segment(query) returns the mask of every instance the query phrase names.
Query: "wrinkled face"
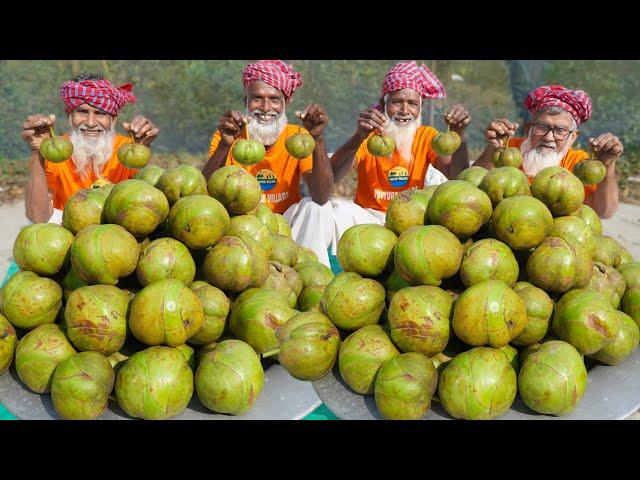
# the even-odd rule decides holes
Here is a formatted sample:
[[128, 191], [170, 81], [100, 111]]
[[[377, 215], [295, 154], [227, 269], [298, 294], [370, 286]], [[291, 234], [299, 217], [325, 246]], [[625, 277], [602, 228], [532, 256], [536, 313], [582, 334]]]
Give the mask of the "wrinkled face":
[[246, 102], [249, 115], [254, 119], [261, 123], [269, 123], [275, 120], [285, 110], [285, 99], [282, 91], [269, 85], [262, 81], [259, 80], [248, 83], [245, 102]]
[[401, 126], [405, 125], [414, 120], [420, 117], [422, 100], [420, 94], [412, 89], [406, 88], [389, 94], [385, 107], [387, 115], [397, 124]]
[[563, 151], [574, 143], [578, 135], [572, 116], [567, 111], [563, 111], [557, 114], [551, 114], [547, 112], [541, 112], [534, 117], [529, 131], [531, 142], [531, 147], [539, 152], [552, 151], [559, 153]]
[[105, 112], [85, 103], [80, 105], [72, 111], [69, 117], [72, 127], [80, 132], [82, 136], [89, 137], [97, 137], [106, 131], [108, 131], [116, 124], [117, 117]]

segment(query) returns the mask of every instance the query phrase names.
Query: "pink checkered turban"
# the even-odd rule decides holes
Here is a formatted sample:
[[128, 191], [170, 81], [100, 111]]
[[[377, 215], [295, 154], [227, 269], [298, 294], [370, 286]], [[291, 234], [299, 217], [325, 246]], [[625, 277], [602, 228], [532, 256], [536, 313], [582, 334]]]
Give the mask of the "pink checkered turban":
[[559, 107], [571, 114], [578, 125], [585, 122], [590, 118], [592, 109], [592, 103], [590, 98], [587, 93], [581, 90], [570, 90], [560, 85], [552, 85], [548, 86], [541, 86], [531, 91], [526, 98], [524, 104], [525, 108], [533, 115], [547, 107]]
[[279, 60], [263, 60], [252, 64], [248, 64], [243, 71], [243, 80], [245, 91], [249, 82], [259, 80], [263, 81], [269, 85], [282, 91], [285, 97], [289, 98], [298, 87], [302, 85], [302, 77], [300, 73], [293, 70], [293, 67]]
[[418, 92], [422, 98], [446, 98], [446, 93], [445, 88], [435, 75], [424, 64], [418, 67], [415, 61], [404, 63], [399, 63], [388, 72], [384, 81], [382, 89], [382, 98], [388, 93], [392, 93], [405, 88], [409, 88]]
[[67, 81], [62, 85], [60, 94], [68, 115], [78, 106], [85, 103], [113, 115], [117, 115], [119, 110], [128, 102], [134, 103], [137, 99], [131, 92], [133, 85], [128, 83], [118, 87], [114, 87], [108, 80], [84, 80], [79, 82]]

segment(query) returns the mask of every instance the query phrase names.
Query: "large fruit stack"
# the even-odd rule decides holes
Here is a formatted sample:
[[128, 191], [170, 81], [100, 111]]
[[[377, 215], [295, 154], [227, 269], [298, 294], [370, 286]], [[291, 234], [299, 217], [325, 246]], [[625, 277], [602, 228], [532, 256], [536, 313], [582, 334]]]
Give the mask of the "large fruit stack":
[[91, 419], [99, 417], [113, 400], [131, 417], [162, 420], [183, 413], [194, 395], [211, 412], [239, 415], [251, 410], [264, 388], [264, 369], [276, 359], [297, 378], [312, 380], [330, 371], [336, 360], [340, 341], [338, 331], [328, 318], [318, 311], [325, 285], [334, 278], [331, 270], [320, 263], [312, 252], [295, 244], [286, 220], [260, 203], [261, 187], [255, 178], [237, 166], [219, 168], [207, 182], [200, 171], [187, 165], [165, 170], [151, 165], [141, 170], [134, 179], [77, 192], [66, 204], [62, 224], [33, 224], [21, 230], [14, 245], [14, 257], [21, 271], [12, 276], [0, 292], [0, 374], [5, 374], [14, 361], [19, 380], [32, 392], [51, 395], [54, 408], [62, 419]]
[[499, 417], [510, 408], [518, 394], [533, 412], [561, 416], [573, 411], [587, 389], [588, 367], [598, 364], [619, 365], [638, 347], [640, 336], [640, 265], [615, 239], [603, 235], [600, 218], [585, 202], [584, 186], [578, 178], [562, 167], [551, 167], [539, 172], [530, 186], [523, 172], [511, 166], [486, 170], [475, 166], [445, 184], [402, 192], [390, 202], [385, 226], [360, 224], [346, 231], [338, 245], [338, 258], [343, 269], [325, 288], [321, 305], [330, 320], [346, 334], [338, 353], [339, 374], [351, 390], [363, 395], [373, 395], [380, 415], [389, 419], [417, 419], [425, 416], [434, 397], [453, 418], [488, 419]]

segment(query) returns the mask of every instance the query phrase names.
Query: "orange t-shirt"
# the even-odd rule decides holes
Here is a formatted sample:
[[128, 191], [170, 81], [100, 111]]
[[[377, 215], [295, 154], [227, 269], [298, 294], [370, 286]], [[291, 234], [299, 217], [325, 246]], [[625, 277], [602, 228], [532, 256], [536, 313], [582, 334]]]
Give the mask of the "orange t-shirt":
[[[589, 158], [589, 154], [582, 150], [575, 150], [570, 148], [566, 155], [561, 161], [560, 166], [565, 168], [570, 171], [572, 171], [577, 163]], [[526, 138], [522, 137], [515, 137], [510, 139], [509, 144], [510, 147], [515, 147], [519, 148]], [[596, 191], [598, 185], [584, 185], [585, 193], [585, 199], [589, 195]], [[533, 177], [527, 176], [530, 183], [533, 181]], [[522, 169], [521, 165], [520, 169]]]
[[[287, 124], [275, 143], [267, 149], [265, 157], [260, 163], [249, 166], [238, 163], [233, 157], [230, 150], [226, 160], [226, 165], [236, 165], [241, 167], [257, 178], [262, 190], [261, 202], [268, 206], [273, 212], [282, 214], [292, 205], [301, 200], [300, 187], [300, 176], [312, 170], [313, 161], [311, 156], [298, 160], [290, 155], [285, 148], [285, 141], [288, 137], [298, 133], [299, 127], [295, 125]], [[217, 129], [213, 135], [207, 157], [211, 157], [217, 148], [221, 138], [220, 133]], [[307, 130], [301, 128], [300, 133], [308, 134]], [[242, 134], [242, 138], [246, 138], [246, 129]]]
[[429, 164], [434, 164], [437, 155], [431, 148], [432, 139], [439, 132], [430, 126], [420, 126], [416, 132], [412, 147], [413, 162], [409, 162], [402, 158], [397, 150], [389, 157], [377, 157], [370, 154], [367, 148], [367, 139], [362, 142], [355, 155], [358, 171], [357, 189], [354, 202], [364, 208], [370, 208], [386, 212], [390, 200], [399, 193], [405, 190], [423, 187], [425, 178]]
[[[79, 190], [89, 188], [98, 179], [92, 169], [88, 170], [88, 174], [86, 178], [81, 178], [78, 173], [72, 160], [69, 159], [60, 163], [53, 163], [45, 160], [45, 170], [47, 181], [49, 191], [53, 194], [52, 200], [54, 208], [62, 210], [68, 199]], [[130, 142], [130, 137], [117, 134], [114, 140], [114, 146], [112, 155], [103, 167], [101, 178], [108, 180], [115, 184], [131, 178], [138, 170], [136, 169], [130, 169], [121, 164], [117, 158], [117, 151], [120, 146]]]

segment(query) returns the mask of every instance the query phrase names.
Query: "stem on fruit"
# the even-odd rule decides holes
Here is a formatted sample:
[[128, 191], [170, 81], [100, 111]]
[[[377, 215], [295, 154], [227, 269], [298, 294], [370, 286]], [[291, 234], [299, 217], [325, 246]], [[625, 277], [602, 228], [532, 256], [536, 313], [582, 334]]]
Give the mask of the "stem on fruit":
[[131, 143], [133, 144], [135, 143], [135, 139], [132, 131], [130, 131], [130, 133]]
[[243, 122], [245, 125], [245, 127], [246, 139], [249, 140], [248, 124], [247, 120], [243, 118]]
[[270, 357], [278, 354], [280, 350], [281, 349], [277, 349], [269, 351], [268, 351], [264, 353], [260, 354], [260, 356], [262, 359]]
[[56, 137], [55, 136], [54, 132], [53, 125], [50, 125], [50, 133], [52, 138]]

